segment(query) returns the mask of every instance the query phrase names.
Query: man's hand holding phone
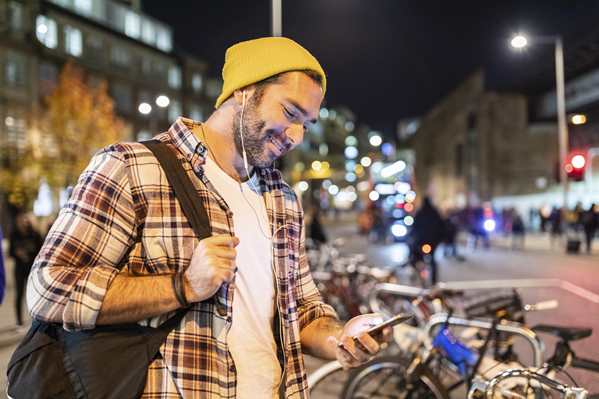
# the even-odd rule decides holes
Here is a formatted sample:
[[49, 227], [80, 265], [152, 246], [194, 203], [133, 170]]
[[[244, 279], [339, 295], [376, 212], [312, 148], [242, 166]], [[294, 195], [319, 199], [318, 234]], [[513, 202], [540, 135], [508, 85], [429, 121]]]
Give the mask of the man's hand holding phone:
[[346, 323], [340, 336], [336, 338], [331, 338], [331, 344], [336, 344], [336, 355], [337, 359], [345, 369], [349, 368], [356, 367], [367, 362], [380, 351], [382, 344], [389, 342], [392, 338], [392, 326], [398, 323], [408, 320], [412, 315], [399, 315], [384, 322], [382, 315], [373, 313], [357, 316], [353, 318]]

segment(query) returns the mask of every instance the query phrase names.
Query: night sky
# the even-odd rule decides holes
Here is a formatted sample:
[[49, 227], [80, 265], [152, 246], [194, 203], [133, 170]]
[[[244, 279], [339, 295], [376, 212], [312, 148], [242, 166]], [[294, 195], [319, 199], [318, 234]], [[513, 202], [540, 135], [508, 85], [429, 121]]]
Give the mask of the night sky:
[[[599, 33], [599, 0], [480, 1], [420, 0], [283, 0], [283, 34], [300, 42], [319, 59], [328, 75], [329, 85], [326, 102], [328, 106], [347, 105], [356, 115], [359, 121], [392, 135], [399, 118], [423, 115], [439, 100], [477, 68], [485, 68], [489, 88], [502, 91], [517, 90], [531, 94], [550, 89], [553, 84], [553, 46], [537, 46], [519, 54], [510, 50], [507, 44], [512, 33], [520, 31], [538, 35], [562, 34], [566, 51], [566, 67], [572, 74], [579, 62], [574, 50], [587, 42], [592, 31]], [[143, 11], [173, 26], [177, 46], [208, 61], [213, 76], [220, 75], [225, 49], [234, 42], [270, 35], [270, 0], [221, 0], [185, 1], [143, 0]]]

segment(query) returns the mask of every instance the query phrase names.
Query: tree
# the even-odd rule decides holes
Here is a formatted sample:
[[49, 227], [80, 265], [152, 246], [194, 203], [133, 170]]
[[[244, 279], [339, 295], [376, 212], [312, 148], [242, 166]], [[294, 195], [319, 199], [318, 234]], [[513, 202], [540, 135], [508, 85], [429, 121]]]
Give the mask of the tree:
[[75, 184], [77, 178], [88, 163], [93, 153], [105, 146], [123, 139], [129, 133], [123, 122], [115, 115], [113, 102], [107, 92], [107, 86], [104, 81], [96, 87], [91, 87], [85, 83], [83, 70], [68, 62], [60, 74], [57, 86], [46, 99], [47, 109], [41, 121], [42, 141], [41, 162], [43, 166], [42, 174], [52, 189], [58, 190]]
[[57, 198], [60, 190], [75, 184], [78, 177], [89, 161], [94, 152], [107, 145], [121, 140], [129, 134], [129, 130], [121, 120], [115, 115], [113, 102], [107, 92], [107, 86], [104, 82], [93, 88], [86, 83], [84, 71], [69, 61], [62, 69], [56, 87], [45, 100], [45, 108], [40, 117], [30, 117], [24, 139], [16, 143], [8, 143], [0, 148], [0, 189], [6, 192], [9, 203], [14, 206], [29, 210], [37, 194], [41, 182], [44, 178]]

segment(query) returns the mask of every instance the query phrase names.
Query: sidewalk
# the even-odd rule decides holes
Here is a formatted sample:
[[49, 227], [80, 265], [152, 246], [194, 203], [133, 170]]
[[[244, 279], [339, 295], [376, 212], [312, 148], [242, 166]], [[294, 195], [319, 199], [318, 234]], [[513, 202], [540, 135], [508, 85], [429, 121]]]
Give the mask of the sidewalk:
[[[562, 254], [566, 254], [566, 236], [554, 240], [553, 244], [549, 234], [537, 233], [530, 233], [525, 236], [524, 249], [517, 249], [515, 250], [551, 252]], [[508, 249], [512, 250], [512, 239], [511, 235], [506, 236], [500, 234], [491, 235], [491, 246], [498, 248]], [[581, 236], [581, 244], [579, 253], [571, 254], [573, 256], [599, 256], [599, 238], [595, 238], [592, 247], [592, 253], [588, 254], [586, 251], [586, 244]], [[464, 242], [466, 242], [466, 238], [464, 236]]]

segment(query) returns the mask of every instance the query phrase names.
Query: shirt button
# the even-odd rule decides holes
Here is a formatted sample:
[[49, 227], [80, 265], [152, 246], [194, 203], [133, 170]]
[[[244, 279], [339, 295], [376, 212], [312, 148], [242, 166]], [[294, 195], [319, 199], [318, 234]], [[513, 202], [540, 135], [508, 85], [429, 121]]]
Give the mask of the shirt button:
[[229, 368], [229, 370], [231, 373], [235, 373], [236, 372], [236, 368], [235, 365], [230, 365]]

